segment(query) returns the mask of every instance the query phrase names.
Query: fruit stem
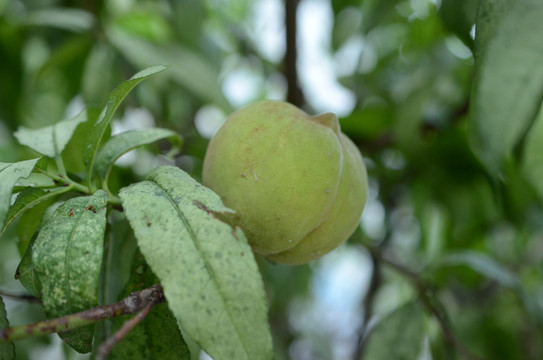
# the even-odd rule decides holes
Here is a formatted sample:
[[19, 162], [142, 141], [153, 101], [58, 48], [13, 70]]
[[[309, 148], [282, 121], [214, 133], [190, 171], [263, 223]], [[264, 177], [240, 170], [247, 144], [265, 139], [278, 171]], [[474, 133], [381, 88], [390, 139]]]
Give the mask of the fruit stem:
[[338, 119], [336, 115], [332, 113], [325, 113], [312, 117], [312, 119], [318, 123], [331, 129], [338, 135], [339, 135], [340, 128]]

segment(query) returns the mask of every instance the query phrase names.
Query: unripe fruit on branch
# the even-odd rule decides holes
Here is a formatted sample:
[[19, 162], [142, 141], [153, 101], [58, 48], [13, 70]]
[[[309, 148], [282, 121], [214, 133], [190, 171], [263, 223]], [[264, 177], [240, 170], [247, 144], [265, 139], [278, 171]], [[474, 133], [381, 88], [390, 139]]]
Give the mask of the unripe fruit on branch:
[[358, 149], [340, 130], [338, 119], [335, 115], [328, 113], [312, 117], [294, 106], [284, 102], [274, 101], [261, 101], [248, 106], [232, 114], [211, 140], [204, 160], [203, 183], [220, 195], [225, 205], [237, 211], [240, 216], [241, 225], [254, 251], [278, 262], [293, 264], [304, 263], [318, 258], [342, 244], [354, 231], [358, 225], [367, 198], [367, 178], [363, 159]]

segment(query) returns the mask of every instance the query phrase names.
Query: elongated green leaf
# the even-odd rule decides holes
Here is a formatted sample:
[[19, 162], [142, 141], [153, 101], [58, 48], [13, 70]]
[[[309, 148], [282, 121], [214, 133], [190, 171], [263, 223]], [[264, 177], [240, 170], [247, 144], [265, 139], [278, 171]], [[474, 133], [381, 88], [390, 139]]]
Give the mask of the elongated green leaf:
[[[29, 177], [19, 179], [15, 185], [14, 190], [17, 190], [18, 188], [35, 187], [43, 188], [52, 187], [56, 186], [56, 184], [52, 178], [42, 173], [32, 172]], [[38, 165], [37, 163], [37, 167], [39, 167]]]
[[[0, 359], [5, 360], [10, 360], [15, 359], [15, 348], [13, 342], [9, 342], [5, 343], [0, 343]], [[9, 324], [6, 313], [5, 309], [5, 305], [3, 301], [2, 297], [0, 297], [0, 329], [8, 328]]]
[[37, 10], [28, 13], [27, 17], [23, 19], [23, 23], [30, 25], [50, 26], [76, 32], [80, 32], [90, 30], [94, 22], [94, 18], [91, 13], [82, 10], [63, 8], [47, 8], [43, 9]]
[[474, 54], [476, 63], [478, 66], [482, 54], [485, 54], [488, 43], [495, 35], [504, 14], [508, 12], [511, 4], [517, 0], [484, 0], [478, 2], [476, 17], [476, 25], [475, 50]]
[[115, 225], [111, 227], [107, 233], [108, 238], [105, 250], [106, 254], [104, 258], [103, 271], [104, 280], [103, 283], [103, 304], [110, 304], [119, 300], [119, 295], [125, 287], [131, 276], [131, 269], [134, 255], [137, 250], [137, 242], [128, 222], [124, 216], [120, 217], [118, 213], [112, 212], [111, 218]]
[[[86, 173], [86, 165], [84, 161], [84, 155], [89, 133], [96, 123], [99, 117], [102, 112], [101, 108], [88, 106], [86, 110], [88, 121], [81, 124], [77, 127], [65, 148], [62, 154], [62, 158], [66, 169], [67, 169], [72, 173]], [[105, 100], [101, 102], [102, 107], [106, 101], [109, 94], [106, 91]], [[106, 133], [102, 141], [106, 140], [110, 134]]]
[[52, 125], [37, 129], [29, 129], [21, 126], [14, 134], [17, 139], [20, 143], [29, 147], [39, 153], [46, 156], [53, 158], [59, 157], [78, 125], [88, 120], [86, 111], [83, 111], [71, 119], [64, 120]]
[[[30, 209], [24, 212], [20, 217], [19, 224], [24, 224], [24, 226], [17, 226], [16, 229], [17, 241], [18, 239], [17, 245], [20, 256], [24, 255], [32, 239], [37, 233], [38, 230], [46, 213], [55, 202], [56, 197], [50, 197], [36, 204]], [[50, 209], [51, 213], [55, 209]]]
[[[107, 196], [105, 192], [101, 190], [91, 196], [73, 198], [58, 207], [39, 233], [32, 247], [32, 264], [41, 284], [43, 304], [50, 317], [56, 317], [90, 308], [98, 304], [98, 293], [99, 279], [103, 250], [103, 242], [106, 224]], [[80, 352], [87, 352], [91, 350], [93, 333], [93, 325], [70, 331], [62, 335], [65, 341], [76, 350]]]
[[84, 161], [86, 164], [90, 183], [96, 155], [101, 141], [116, 110], [122, 101], [135, 86], [145, 79], [151, 76], [161, 72], [168, 68], [165, 66], [154, 66], [145, 69], [137, 73], [130, 79], [122, 83], [110, 93], [108, 103], [89, 134], [84, 151]]
[[521, 284], [517, 276], [513, 273], [487, 255], [482, 253], [471, 251], [465, 251], [461, 252], [451, 253], [444, 257], [440, 262], [441, 265], [463, 265], [467, 266], [473, 270], [488, 278], [496, 281], [506, 287], [518, 290]]
[[21, 282], [21, 283], [30, 294], [38, 298], [42, 297], [41, 296], [41, 285], [38, 278], [33, 266], [32, 259], [32, 247], [37, 236], [37, 232], [31, 240], [27, 248], [25, 253], [20, 262], [16, 271], [15, 278]]
[[39, 188], [29, 188], [20, 193], [17, 197], [16, 201], [10, 208], [5, 221], [5, 224], [0, 233], [1, 237], [5, 231], [15, 218], [37, 204], [48, 199], [57, 195], [57, 191], [46, 191]]
[[110, 28], [105, 32], [110, 42], [136, 66], [143, 67], [158, 63], [166, 63], [171, 65], [171, 73], [174, 80], [191, 91], [202, 99], [214, 103], [228, 113], [233, 109], [224, 96], [219, 82], [217, 81], [219, 73], [218, 67], [210, 63], [208, 59], [192, 51], [177, 44], [171, 44], [160, 46], [156, 46], [151, 43], [136, 38], [116, 29]]
[[383, 319], [375, 328], [369, 336], [367, 342], [366, 349], [361, 359], [369, 360], [393, 359], [398, 360], [408, 360], [417, 359], [423, 351], [423, 342], [425, 337], [424, 328], [424, 315], [422, 307], [417, 302], [410, 302], [396, 310]]
[[250, 248], [242, 231], [238, 228], [233, 230], [230, 226], [217, 219], [210, 210], [228, 212], [216, 194], [201, 185], [180, 169], [173, 167], [160, 167], [150, 174], [147, 180], [122, 189], [120, 194], [127, 217], [135, 233], [140, 249], [148, 263], [161, 281], [170, 308], [189, 337], [195, 341], [216, 360], [226, 359], [255, 360], [272, 358], [271, 338], [266, 317], [266, 302], [261, 278]]
[[[145, 319], [124, 338], [122, 342], [115, 346], [109, 359], [113, 360], [117, 359], [122, 360], [126, 359], [137, 360], [190, 360], [190, 353], [178, 327], [176, 319], [166, 304], [160, 304], [152, 309]], [[134, 254], [131, 272], [131, 277], [121, 296], [126, 297], [132, 292], [141, 290], [159, 283], [159, 280], [146, 263], [140, 252]], [[113, 320], [113, 331], [119, 330], [126, 320], [126, 318], [117, 318]], [[147, 345], [142, 348], [142, 344]]]
[[0, 223], [3, 227], [6, 216], [10, 206], [12, 190], [18, 179], [29, 177], [39, 159], [40, 158], [14, 163], [0, 163]]
[[486, 39], [484, 54], [479, 55], [478, 74], [474, 86], [471, 114], [471, 129], [475, 144], [476, 151], [492, 174], [498, 175], [504, 158], [509, 156], [531, 126], [543, 98], [543, 43], [540, 38], [543, 31], [543, 2], [539, 0], [519, 0], [511, 3], [505, 13], [501, 10], [494, 13], [486, 13], [486, 17], [501, 16], [501, 22], [494, 24], [495, 28], [490, 39]]
[[98, 154], [96, 160], [96, 169], [99, 175], [107, 179], [112, 166], [119, 157], [125, 153], [137, 147], [149, 144], [156, 141], [170, 137], [170, 141], [176, 145], [180, 145], [182, 140], [180, 136], [172, 130], [157, 128], [152, 129], [138, 130], [125, 132], [113, 137], [106, 143]]
[[541, 200], [543, 200], [543, 119], [543, 103], [535, 122], [527, 136], [526, 139], [522, 162], [522, 172], [526, 178], [536, 190]]

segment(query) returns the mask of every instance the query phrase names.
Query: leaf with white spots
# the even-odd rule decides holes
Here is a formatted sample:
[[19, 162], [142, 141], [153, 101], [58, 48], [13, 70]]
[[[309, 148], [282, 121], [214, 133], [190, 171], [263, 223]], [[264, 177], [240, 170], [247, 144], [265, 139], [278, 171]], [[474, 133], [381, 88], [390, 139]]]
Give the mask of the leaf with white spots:
[[270, 331], [267, 319], [267, 307], [262, 281], [250, 247], [242, 231], [238, 228], [234, 229], [216, 217], [216, 212], [232, 212], [223, 205], [218, 195], [198, 183], [179, 168], [164, 166], [153, 171], [146, 180], [121, 190], [120, 195], [126, 215], [134, 231], [141, 251], [153, 271], [161, 281], [170, 309], [188, 336], [195, 341], [216, 360], [226, 359], [249, 360], [269, 359], [273, 358]]
[[[98, 304], [98, 291], [103, 249], [103, 244], [106, 224], [107, 196], [105, 192], [101, 190], [90, 196], [73, 198], [67, 201], [56, 209], [52, 216], [40, 231], [32, 247], [32, 265], [41, 285], [41, 298], [49, 317], [58, 317], [88, 309]], [[68, 344], [78, 351], [83, 353], [91, 351], [94, 326], [88, 326], [60, 334]]]

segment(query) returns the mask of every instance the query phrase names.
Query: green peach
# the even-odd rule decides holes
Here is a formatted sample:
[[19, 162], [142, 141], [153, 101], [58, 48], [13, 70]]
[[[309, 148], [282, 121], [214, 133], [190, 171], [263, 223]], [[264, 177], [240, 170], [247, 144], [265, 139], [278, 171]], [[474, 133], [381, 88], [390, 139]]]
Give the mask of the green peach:
[[340, 245], [353, 233], [359, 222], [367, 196], [367, 178], [363, 159], [357, 148], [340, 130], [339, 123], [335, 115], [328, 113], [313, 117], [288, 103], [276, 101], [261, 101], [248, 106], [232, 114], [211, 140], [204, 160], [203, 183], [220, 195], [225, 205], [237, 211], [240, 216], [241, 225], [254, 251], [264, 255], [275, 261], [292, 264], [304, 263], [320, 257]]

